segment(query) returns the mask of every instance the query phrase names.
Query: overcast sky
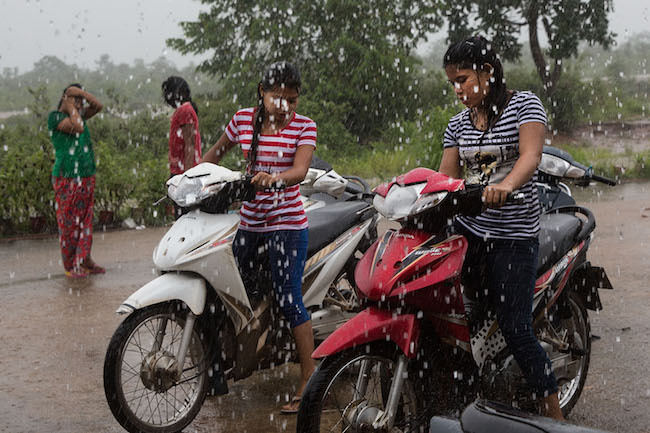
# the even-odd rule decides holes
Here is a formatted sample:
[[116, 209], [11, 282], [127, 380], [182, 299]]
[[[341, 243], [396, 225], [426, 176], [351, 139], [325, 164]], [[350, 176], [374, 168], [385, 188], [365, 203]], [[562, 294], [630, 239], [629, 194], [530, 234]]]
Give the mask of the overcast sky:
[[[45, 55], [54, 55], [68, 63], [92, 68], [101, 54], [108, 54], [115, 63], [130, 62], [139, 57], [147, 63], [163, 55], [179, 66], [202, 61], [200, 57], [184, 56], [165, 47], [165, 38], [183, 36], [178, 22], [194, 20], [203, 6], [196, 0], [0, 0], [0, 69], [7, 67], [18, 67], [21, 73], [30, 70], [35, 62]], [[611, 16], [611, 29], [619, 34], [619, 42], [628, 35], [650, 30], [650, 6], [648, 0], [614, 0], [614, 12]]]

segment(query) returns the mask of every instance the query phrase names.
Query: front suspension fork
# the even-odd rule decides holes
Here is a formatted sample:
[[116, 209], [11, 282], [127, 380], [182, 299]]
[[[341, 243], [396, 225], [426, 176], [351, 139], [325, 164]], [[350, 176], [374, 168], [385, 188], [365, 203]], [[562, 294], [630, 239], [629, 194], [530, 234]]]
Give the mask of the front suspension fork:
[[177, 356], [178, 368], [178, 377], [180, 377], [182, 373], [185, 359], [188, 350], [192, 335], [194, 325], [196, 320], [196, 316], [190, 311], [189, 311], [186, 319], [180, 346], [179, 351]]
[[398, 359], [397, 367], [392, 382], [384, 413], [377, 418], [373, 424], [373, 428], [378, 429], [391, 430], [394, 424], [396, 414], [407, 372], [408, 359], [405, 355], [401, 354]]
[[352, 409], [348, 415], [348, 423], [356, 429], [365, 423], [371, 423], [373, 431], [381, 432], [390, 431], [394, 424], [402, 390], [406, 376], [408, 362], [408, 358], [402, 354], [398, 359], [397, 366], [391, 384], [384, 411], [368, 406], [365, 400], [365, 394], [368, 386], [370, 362], [367, 359], [362, 361], [360, 367], [351, 404]]

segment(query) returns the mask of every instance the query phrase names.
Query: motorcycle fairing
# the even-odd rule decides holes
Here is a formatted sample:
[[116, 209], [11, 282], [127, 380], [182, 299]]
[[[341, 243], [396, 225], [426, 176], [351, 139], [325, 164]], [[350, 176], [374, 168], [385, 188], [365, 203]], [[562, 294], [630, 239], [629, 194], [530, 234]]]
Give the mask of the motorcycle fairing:
[[444, 191], [454, 192], [464, 188], [465, 181], [462, 179], [455, 179], [436, 171], [422, 167], [418, 167], [410, 171], [395, 178], [393, 181], [384, 183], [375, 188], [373, 191], [382, 197], [386, 197], [391, 188], [396, 184], [400, 186], [405, 186], [420, 183], [427, 183], [421, 194]]
[[372, 191], [385, 198], [391, 188], [396, 184], [400, 186], [412, 185], [413, 184], [426, 182], [427, 177], [436, 172], [435, 171], [427, 168], [419, 167], [408, 172], [398, 176], [392, 181], [381, 184]]
[[352, 347], [376, 341], [394, 341], [408, 358], [414, 358], [418, 350], [417, 343], [420, 331], [420, 322], [414, 314], [405, 314], [396, 316], [393, 311], [381, 309], [375, 306], [370, 306], [355, 316], [334, 332], [313, 352], [312, 357], [317, 359], [332, 355]]
[[373, 223], [374, 219], [370, 218], [351, 228], [342, 234], [330, 244], [319, 252], [307, 260], [305, 267], [303, 291], [303, 302], [306, 307], [321, 305], [324, 299], [327, 294], [327, 290], [319, 290], [318, 288], [328, 287], [332, 284], [339, 273], [354, 252]]
[[440, 337], [441, 341], [471, 353], [469, 325], [464, 310], [464, 306], [461, 306], [463, 312], [434, 313], [430, 313], [428, 317]]
[[378, 301], [388, 297], [409, 295], [422, 288], [459, 276], [462, 270], [463, 258], [467, 249], [467, 242], [464, 237], [456, 235], [446, 238], [442, 236], [431, 236], [422, 231], [409, 229], [402, 229], [398, 231], [385, 234], [360, 261], [355, 272], [355, 277], [359, 290], [370, 299]]
[[117, 314], [129, 314], [136, 310], [152, 305], [173, 300], [181, 300], [189, 307], [193, 314], [198, 315], [202, 314], [205, 306], [205, 300], [207, 294], [205, 280], [199, 276], [183, 272], [176, 273], [166, 273], [151, 281], [129, 296], [116, 311]]
[[[572, 274], [577, 261], [576, 259], [587, 245], [586, 241], [582, 241], [568, 252], [542, 276], [537, 279], [534, 294], [533, 310], [536, 311], [543, 298], [542, 294], [549, 288], [554, 288], [553, 295], [546, 302], [546, 308], [552, 305], [560, 295], [564, 289], [569, 278]], [[539, 320], [545, 309], [543, 309], [535, 314], [535, 320]]]
[[211, 214], [204, 212], [189, 212], [179, 218], [165, 234], [153, 253], [153, 260], [156, 267], [164, 271], [175, 270], [191, 261], [195, 261], [212, 253], [214, 248], [221, 245], [219, 241], [233, 236], [239, 224], [239, 216], [235, 214]]
[[421, 193], [423, 195], [428, 193], [432, 193], [444, 191], [453, 192], [458, 191], [464, 189], [465, 185], [465, 179], [456, 179], [439, 172], [435, 172], [427, 178], [427, 184]]

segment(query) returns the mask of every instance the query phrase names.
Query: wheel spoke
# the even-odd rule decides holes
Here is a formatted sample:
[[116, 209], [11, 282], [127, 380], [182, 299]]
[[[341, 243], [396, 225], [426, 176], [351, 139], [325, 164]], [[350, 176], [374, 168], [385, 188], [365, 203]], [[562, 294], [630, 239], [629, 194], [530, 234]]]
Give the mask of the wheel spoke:
[[[385, 405], [388, 389], [384, 389], [386, 384], [391, 384], [394, 373], [394, 364], [390, 359], [369, 355], [359, 355], [343, 365], [337, 370], [331, 373], [333, 377], [326, 383], [327, 389], [322, 397], [320, 415], [321, 423], [320, 427], [321, 431], [335, 432], [348, 432], [354, 430], [354, 420], [346, 418], [353, 414], [354, 405], [360, 404], [370, 408], [376, 408], [380, 410], [386, 410]], [[411, 382], [407, 379], [404, 384], [404, 388], [399, 403], [395, 427], [400, 428], [413, 425], [418, 415], [417, 401], [415, 397]], [[360, 365], [363, 360], [370, 362], [366, 372], [368, 376], [364, 394], [360, 394], [358, 376], [361, 372]], [[362, 400], [355, 400], [359, 394]]]
[[[166, 391], [148, 389], [141, 379], [141, 368], [151, 368], [158, 372], [161, 364], [142, 367], [142, 362], [147, 356], [154, 355], [151, 351], [155, 348], [157, 334], [163, 320], [168, 321], [164, 335], [157, 336], [160, 344], [160, 350], [168, 353], [162, 356], [175, 356], [183, 335], [184, 321], [173, 314], [163, 313], [147, 317], [135, 325], [122, 349], [117, 370], [118, 386], [118, 399], [125, 408], [124, 412], [130, 417], [135, 417], [142, 423], [155, 427], [170, 425], [187, 416], [188, 412], [196, 407], [197, 400], [202, 401], [200, 393], [206, 380], [198, 362], [205, 358], [203, 345], [197, 335], [193, 333], [187, 357], [180, 376], [179, 382]], [[160, 377], [152, 377], [153, 382], [159, 386]]]

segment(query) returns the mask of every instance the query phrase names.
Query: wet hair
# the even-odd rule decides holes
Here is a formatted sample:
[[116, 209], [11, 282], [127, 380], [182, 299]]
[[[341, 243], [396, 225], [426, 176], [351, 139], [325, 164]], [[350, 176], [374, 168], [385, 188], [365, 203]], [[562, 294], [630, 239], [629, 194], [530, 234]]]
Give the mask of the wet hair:
[[165, 102], [174, 108], [177, 108], [185, 102], [190, 102], [196, 114], [198, 115], [198, 108], [194, 102], [192, 101], [190, 89], [188, 83], [182, 77], [176, 76], [169, 76], [162, 84], [162, 91]]
[[75, 83], [68, 85], [63, 91], [62, 96], [59, 102], [57, 107], [57, 111], [60, 110], [61, 106], [63, 102], [63, 96], [65, 96], [66, 91], [71, 87], [76, 87], [80, 89], [83, 89], [81, 84], [77, 83]]
[[301, 75], [299, 69], [294, 65], [285, 61], [279, 61], [269, 66], [264, 73], [261, 81], [258, 86], [258, 106], [255, 113], [252, 142], [247, 158], [247, 171], [252, 173], [256, 164], [257, 156], [257, 150], [259, 143], [259, 136], [266, 114], [262, 96], [260, 90], [260, 88], [266, 92], [282, 88], [295, 89], [299, 94], [301, 87]]
[[474, 36], [453, 44], [448, 49], [443, 58], [443, 68], [450, 66], [455, 66], [460, 69], [474, 69], [478, 75], [479, 69], [483, 68], [486, 63], [492, 66], [492, 77], [489, 84], [490, 90], [484, 101], [488, 108], [487, 114], [488, 130], [497, 119], [500, 112], [504, 109], [508, 99], [507, 89], [504, 77], [503, 67], [496, 52], [492, 48], [490, 42], [486, 39], [480, 36]]

